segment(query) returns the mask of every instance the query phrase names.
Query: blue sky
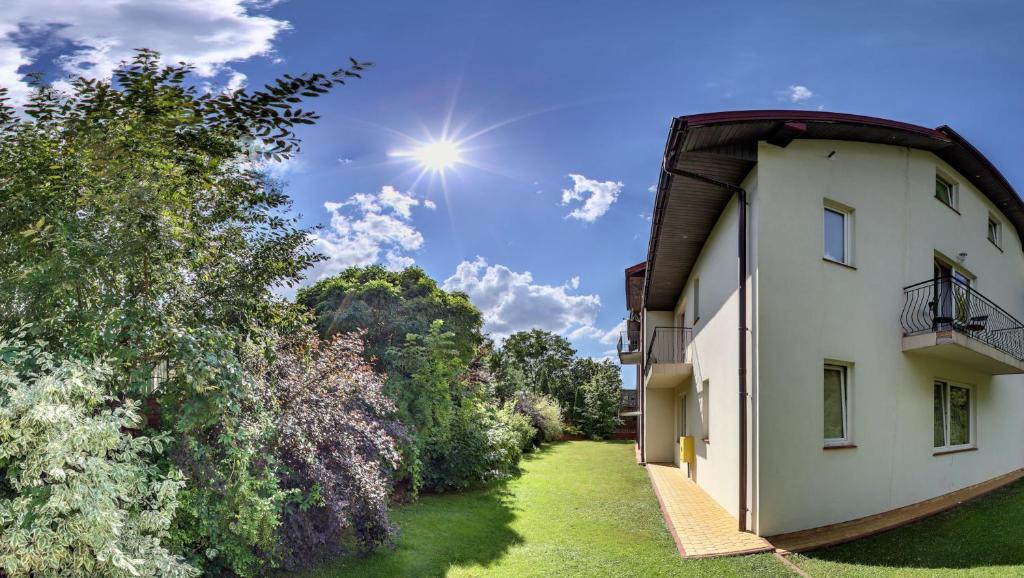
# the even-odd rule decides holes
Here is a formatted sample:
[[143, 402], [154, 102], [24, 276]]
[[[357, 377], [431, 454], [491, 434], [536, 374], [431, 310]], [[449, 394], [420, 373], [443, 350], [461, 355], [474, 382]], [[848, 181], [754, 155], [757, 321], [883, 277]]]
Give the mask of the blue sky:
[[[1021, 66], [1024, 7], [1012, 2], [896, 1], [867, 3], [793, 2], [581, 2], [241, 1], [66, 2], [11, 0], [0, 18], [0, 83], [19, 93], [24, 72], [45, 69], [56, 78], [71, 71], [102, 76], [133, 47], [146, 46], [166, 53], [169, 59], [195, 61], [211, 90], [263, 82], [283, 73], [333, 69], [351, 56], [376, 63], [363, 78], [314, 103], [323, 121], [303, 131], [303, 153], [275, 171], [285, 182], [305, 225], [323, 224], [317, 245], [333, 259], [312, 277], [352, 264], [415, 262], [445, 286], [469, 291], [496, 335], [537, 326], [568, 335], [581, 353], [598, 357], [609, 354], [624, 311], [622, 269], [645, 258], [653, 193], [669, 121], [676, 115], [732, 109], [769, 108], [821, 109], [885, 117], [930, 126], [949, 124], [979, 147], [1016, 186], [1024, 186], [1024, 167], [1016, 161], [1024, 143]], [[402, 134], [424, 141], [441, 136], [448, 118], [456, 139], [484, 131], [462, 145], [465, 162], [446, 172], [444, 180], [417, 177], [419, 167], [392, 154], [416, 146]]]

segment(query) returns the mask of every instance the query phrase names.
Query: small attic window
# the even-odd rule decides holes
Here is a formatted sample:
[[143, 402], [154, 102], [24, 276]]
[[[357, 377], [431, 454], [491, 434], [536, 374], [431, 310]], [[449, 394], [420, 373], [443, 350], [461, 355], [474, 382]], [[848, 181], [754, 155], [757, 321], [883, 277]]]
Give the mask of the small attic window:
[[937, 173], [935, 181], [935, 197], [942, 202], [954, 210], [958, 210], [958, 193], [957, 186], [953, 181]]
[[999, 220], [990, 215], [988, 218], [987, 231], [987, 239], [991, 242], [998, 248], [1002, 249], [1002, 228]]

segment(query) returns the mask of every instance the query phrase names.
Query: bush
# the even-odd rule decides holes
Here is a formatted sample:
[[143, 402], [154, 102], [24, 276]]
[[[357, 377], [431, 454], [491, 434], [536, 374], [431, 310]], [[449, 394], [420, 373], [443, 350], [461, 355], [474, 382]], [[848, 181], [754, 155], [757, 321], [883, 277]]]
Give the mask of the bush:
[[561, 418], [561, 409], [557, 401], [552, 397], [533, 393], [528, 391], [523, 391], [518, 394], [515, 403], [515, 411], [527, 417], [535, 431], [532, 441], [533, 446], [538, 446], [542, 443], [560, 440], [563, 433], [563, 426]]
[[449, 418], [446, 427], [437, 427], [422, 441], [421, 459], [423, 464], [423, 486], [435, 492], [462, 489], [485, 479], [488, 468], [488, 454], [489, 446], [487, 421], [488, 417], [482, 407], [470, 398], [460, 402]]
[[516, 473], [525, 441], [533, 436], [533, 429], [525, 418], [516, 415], [509, 409], [500, 409], [473, 398], [463, 398], [455, 408], [446, 427], [436, 429], [423, 443], [422, 455], [425, 487], [436, 492], [464, 489], [477, 484], [506, 477]]
[[583, 436], [585, 435], [582, 429], [575, 425], [571, 424], [565, 424], [563, 427], [563, 436]]
[[[69, 362], [58, 364], [37, 349], [27, 353], [21, 344], [0, 341], [0, 553], [0, 569], [10, 577], [49, 576], [87, 576], [110, 577], [147, 576], [174, 577], [196, 576], [198, 572], [163, 546], [177, 503], [177, 493], [184, 483], [180, 471], [160, 471], [152, 462], [167, 442], [166, 436], [132, 436], [127, 431], [140, 427], [139, 404], [131, 400], [116, 401], [105, 394], [101, 383], [110, 378], [110, 371], [104, 365]], [[26, 365], [36, 366], [36, 371], [25, 370]]]
[[534, 445], [534, 440], [539, 431], [532, 425], [529, 417], [516, 412], [513, 404], [506, 404], [496, 411], [496, 420], [495, 425], [492, 429], [492, 437], [495, 449], [514, 446], [518, 448], [517, 453], [507, 452], [514, 460], [497, 460], [499, 464], [511, 462], [507, 467], [499, 465], [497, 469], [511, 471], [515, 469], [523, 452], [531, 450]]
[[280, 535], [287, 552], [286, 565], [290, 567], [306, 566], [341, 550], [344, 537], [351, 536], [362, 548], [372, 548], [388, 540], [394, 531], [387, 512], [392, 477], [399, 464], [397, 440], [404, 437], [404, 430], [395, 419], [396, 406], [384, 393], [384, 380], [364, 361], [361, 334], [346, 334], [324, 342], [312, 335], [300, 335], [278, 346], [275, 359], [270, 366], [257, 366], [267, 402], [278, 409], [276, 450], [288, 473], [283, 484], [301, 491], [303, 498], [287, 507]]
[[181, 366], [171, 375], [194, 385], [197, 391], [191, 392], [180, 387], [166, 387], [160, 399], [162, 414], [176, 429], [176, 443], [173, 453], [174, 462], [186, 475], [187, 483], [180, 496], [181, 503], [172, 528], [172, 539], [176, 547], [207, 575], [232, 574], [245, 577], [256, 575], [268, 566], [275, 564], [280, 552], [277, 535], [285, 505], [296, 493], [280, 486], [279, 477], [281, 466], [271, 448], [277, 427], [274, 407], [262, 398], [251, 375], [244, 371], [238, 355], [228, 347], [215, 347], [208, 340], [203, 361]]

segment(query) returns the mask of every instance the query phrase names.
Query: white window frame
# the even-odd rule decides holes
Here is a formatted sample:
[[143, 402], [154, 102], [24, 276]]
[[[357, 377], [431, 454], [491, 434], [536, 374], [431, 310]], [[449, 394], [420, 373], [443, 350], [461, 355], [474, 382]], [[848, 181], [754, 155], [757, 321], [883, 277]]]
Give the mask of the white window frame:
[[[844, 436], [840, 438], [823, 438], [825, 447], [848, 446], [853, 446], [852, 421], [853, 406], [851, 397], [852, 389], [852, 364], [834, 360], [824, 360], [822, 378], [824, 383], [824, 370], [839, 370], [841, 378], [843, 396], [842, 401], [843, 429]], [[822, 401], [823, 417], [824, 421], [824, 392]]]
[[[986, 228], [986, 235], [989, 241], [1002, 251], [1002, 221], [994, 215], [990, 213], [988, 217]], [[992, 225], [994, 225], [994, 235], [993, 230]]]
[[943, 201], [937, 194], [933, 195], [935, 199], [940, 201], [941, 203], [959, 213], [959, 185], [958, 181], [939, 169], [936, 169], [935, 180], [943, 183], [949, 187], [950, 204]]
[[[853, 266], [853, 229], [854, 209], [826, 199], [823, 206], [822, 219], [823, 234], [822, 236], [823, 245], [822, 257], [827, 261], [849, 266]], [[826, 253], [827, 233], [825, 222], [825, 213], [829, 211], [838, 214], [843, 217], [843, 260], [838, 260], [828, 256]]]
[[[932, 436], [933, 453], [941, 454], [977, 448], [976, 425], [976, 399], [977, 389], [972, 385], [942, 378], [933, 378], [932, 383], [932, 404], [934, 404], [934, 385], [943, 384], [945, 390], [943, 402], [944, 424], [944, 446], [934, 446], [934, 413], [933, 413]], [[950, 422], [951, 401], [950, 390], [953, 386], [969, 390], [968, 425], [969, 444], [950, 445]]]

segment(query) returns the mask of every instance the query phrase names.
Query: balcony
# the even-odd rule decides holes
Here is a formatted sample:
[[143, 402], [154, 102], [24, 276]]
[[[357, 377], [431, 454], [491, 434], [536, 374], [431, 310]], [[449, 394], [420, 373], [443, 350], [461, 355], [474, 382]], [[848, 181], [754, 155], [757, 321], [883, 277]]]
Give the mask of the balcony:
[[915, 284], [904, 288], [904, 303], [901, 319], [903, 331], [902, 348], [904, 352], [953, 361], [993, 375], [1024, 373], [1024, 325], [1013, 316], [968, 285], [955, 278], [942, 277]]
[[681, 384], [692, 375], [693, 368], [692, 363], [688, 356], [688, 347], [692, 339], [692, 328], [684, 327], [655, 327], [647, 351], [647, 358], [645, 367], [646, 375], [645, 385], [649, 388], [669, 388]]
[[642, 348], [641, 333], [638, 329], [634, 331], [622, 331], [618, 340], [617, 349], [620, 363], [624, 365], [634, 365], [640, 363], [642, 356]]

